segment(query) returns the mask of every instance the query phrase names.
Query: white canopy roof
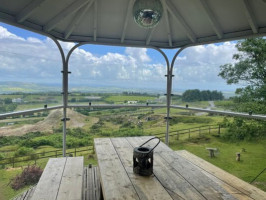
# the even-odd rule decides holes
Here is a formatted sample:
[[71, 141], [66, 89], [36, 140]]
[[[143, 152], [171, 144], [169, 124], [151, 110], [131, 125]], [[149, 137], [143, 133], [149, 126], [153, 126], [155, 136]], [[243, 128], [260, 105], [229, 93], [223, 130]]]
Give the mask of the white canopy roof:
[[28, 29], [39, 33], [52, 36], [60, 40], [74, 42], [88, 42], [98, 44], [129, 46], [152, 46], [160, 48], [177, 48], [189, 45], [195, 45], [244, 38], [252, 36], [266, 35], [266, 0], [161, 0], [164, 10], [163, 16], [158, 25], [153, 29], [146, 29], [142, 28], [135, 23], [133, 19], [132, 8], [135, 0], [0, 0], [0, 21], [13, 25]]

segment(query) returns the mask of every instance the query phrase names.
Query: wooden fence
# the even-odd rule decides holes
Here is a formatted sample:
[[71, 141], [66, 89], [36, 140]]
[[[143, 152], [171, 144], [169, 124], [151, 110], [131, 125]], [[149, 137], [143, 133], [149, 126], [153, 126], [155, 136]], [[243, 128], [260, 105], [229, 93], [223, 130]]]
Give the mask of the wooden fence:
[[[62, 150], [55, 150], [53, 151], [45, 151], [38, 153], [23, 156], [4, 158], [5, 159], [0, 159], [0, 168], [4, 168], [6, 165], [10, 165], [14, 168], [16, 163], [21, 163], [28, 164], [26, 163], [33, 160], [36, 165], [36, 161], [41, 159], [58, 157], [62, 157]], [[214, 130], [216, 130], [215, 133], [219, 135], [221, 131], [221, 127], [216, 125], [210, 125], [208, 126], [196, 127], [194, 128], [178, 130], [172, 131], [169, 132], [169, 138], [175, 136], [176, 136], [176, 139], [179, 139], [179, 136], [183, 135], [187, 135], [187, 139], [191, 138], [195, 136], [200, 136], [203, 134], [210, 133], [208, 134], [214, 133]], [[94, 153], [94, 148], [92, 144], [91, 146], [89, 146], [78, 148], [68, 149], [66, 153], [67, 153], [68, 156], [78, 156], [76, 155], [82, 152]], [[161, 133], [157, 134], [152, 134], [155, 136], [163, 140], [165, 137], [165, 133]]]
[[[179, 136], [183, 135], [187, 135], [187, 139], [189, 139], [194, 136], [200, 136], [207, 133], [209, 134], [213, 133], [212, 134], [216, 133], [214, 134], [220, 135], [221, 131], [221, 126], [215, 125], [211, 125], [207, 126], [195, 127], [194, 128], [178, 130], [173, 131], [169, 131], [169, 137], [174, 136], [176, 136], [177, 139], [179, 139]], [[159, 137], [157, 138], [164, 139], [165, 137], [165, 133], [161, 133], [157, 134], [154, 134], [154, 136]]]
[[[33, 160], [36, 165], [37, 160], [48, 158], [54, 158], [61, 157], [63, 156], [62, 151], [63, 150], [54, 150], [52, 151], [45, 151], [38, 153], [22, 156], [13, 157], [5, 158], [0, 160], [0, 167], [4, 168], [5, 165], [12, 165], [13, 169], [14, 168], [16, 163], [26, 163]], [[66, 153], [67, 153], [68, 156], [78, 156], [76, 155], [82, 152], [88, 152], [89, 155], [89, 152], [93, 153], [94, 149], [92, 145], [90, 146], [89, 146], [78, 148], [68, 149]]]

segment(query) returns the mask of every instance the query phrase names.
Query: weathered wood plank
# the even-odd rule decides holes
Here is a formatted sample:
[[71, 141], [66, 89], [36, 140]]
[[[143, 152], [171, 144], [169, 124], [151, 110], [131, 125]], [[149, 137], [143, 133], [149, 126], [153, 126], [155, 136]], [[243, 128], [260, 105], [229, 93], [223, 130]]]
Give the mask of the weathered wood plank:
[[94, 166], [93, 169], [95, 182], [94, 187], [96, 200], [98, 200], [103, 199], [101, 186], [100, 181], [100, 176], [98, 167]]
[[54, 200], [56, 199], [60, 184], [66, 161], [66, 158], [50, 158], [40, 179], [37, 185], [31, 200]]
[[57, 199], [58, 200], [64, 200], [68, 199], [75, 200], [81, 200], [82, 198], [82, 188], [83, 168], [83, 157], [68, 157], [66, 161], [65, 168], [63, 173], [60, 187], [58, 192]]
[[82, 189], [83, 187], [82, 194], [82, 200], [88, 200], [86, 199], [87, 185], [87, 167], [84, 168], [83, 177], [83, 185]]
[[[206, 199], [190, 184], [175, 170], [163, 159], [158, 154], [158, 152], [162, 152], [163, 149], [169, 150], [169, 146], [168, 148], [164, 143], [160, 143], [156, 148], [155, 151], [157, 148], [160, 149], [154, 152], [154, 166], [153, 171], [156, 177], [160, 180], [161, 184], [165, 187], [173, 199], [192, 199], [194, 200], [201, 199], [199, 200]], [[130, 138], [126, 138], [132, 146], [135, 147], [147, 140], [147, 138], [145, 137], [134, 137]]]
[[89, 169], [90, 171], [91, 176], [89, 177], [92, 178], [88, 181], [90, 181], [90, 185], [91, 199], [96, 199], [95, 188], [95, 179], [93, 167]]
[[165, 162], [169, 163], [171, 167], [179, 172], [181, 176], [185, 179], [198, 191], [207, 199], [215, 200], [216, 199], [236, 199], [232, 194], [228, 193], [223, 187], [216, 182], [211, 179], [203, 173], [201, 171], [198, 167], [177, 154], [173, 151], [174, 152], [161, 152], [159, 153], [161, 157], [165, 160]]
[[120, 160], [112, 144], [110, 139], [104, 138], [99, 139], [94, 139], [95, 144], [95, 148], [97, 153], [99, 168], [101, 176], [101, 180], [104, 197], [106, 200], [110, 199], [123, 200], [135, 199], [139, 199], [139, 198]]
[[262, 199], [260, 200], [266, 199], [266, 193], [263, 191], [244, 181], [221, 169], [202, 159], [188, 152], [188, 151], [183, 150], [181, 151], [177, 151], [176, 153], [186, 159], [190, 162], [196, 165], [208, 173], [209, 173], [216, 177], [222, 181], [230, 185], [239, 191], [253, 199]]
[[141, 199], [164, 199], [162, 200], [172, 199], [171, 197], [155, 176], [146, 177], [137, 175], [133, 173], [133, 149], [131, 145], [128, 142], [126, 138], [113, 138], [111, 140], [123, 165], [130, 179], [140, 198]]
[[83, 192], [83, 200], [100, 200], [103, 198], [102, 195], [100, 182], [100, 178], [97, 166], [92, 166], [90, 167], [85, 167], [84, 171]]
[[90, 168], [87, 169], [88, 171], [87, 186], [87, 196], [89, 200], [92, 199], [93, 199], [93, 192], [92, 187], [93, 189], [92, 176], [92, 169]]
[[30, 200], [32, 197], [34, 193], [36, 186], [33, 187], [29, 189], [27, 194], [24, 199], [25, 200]]

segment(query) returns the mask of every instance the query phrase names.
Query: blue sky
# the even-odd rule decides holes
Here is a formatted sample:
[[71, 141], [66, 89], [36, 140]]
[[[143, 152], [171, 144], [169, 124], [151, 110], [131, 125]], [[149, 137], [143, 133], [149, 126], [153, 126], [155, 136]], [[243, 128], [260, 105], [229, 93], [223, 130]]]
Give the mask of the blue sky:
[[[69, 88], [79, 85], [91, 87], [115, 87], [131, 89], [135, 89], [139, 88], [164, 91], [166, 87], [166, 79], [164, 76], [166, 73], [166, 65], [164, 60], [160, 53], [152, 49], [91, 45], [87, 45], [76, 49], [71, 57], [69, 66], [71, 73], [69, 77]], [[1, 61], [0, 66], [1, 81], [17, 81], [52, 84], [61, 84], [61, 71], [62, 66], [59, 53], [53, 41], [44, 36], [2, 23], [0, 23], [0, 57]], [[235, 47], [235, 42], [224, 42], [226, 43], [213, 44], [201, 46], [191, 47], [183, 51], [178, 58], [175, 64], [174, 71], [175, 76], [173, 80], [173, 91], [192, 89], [205, 89], [227, 91], [234, 91], [237, 86], [227, 86], [226, 81], [218, 77], [220, 65], [233, 62], [232, 57], [236, 51]], [[74, 44], [61, 42], [65, 52], [68, 52]], [[177, 50], [164, 50], [171, 59]]]

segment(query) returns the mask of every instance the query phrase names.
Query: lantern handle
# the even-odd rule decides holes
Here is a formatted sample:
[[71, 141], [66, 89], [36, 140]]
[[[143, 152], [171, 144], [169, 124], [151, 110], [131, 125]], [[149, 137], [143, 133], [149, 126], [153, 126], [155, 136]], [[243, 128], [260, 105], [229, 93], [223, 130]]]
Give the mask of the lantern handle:
[[141, 147], [145, 144], [154, 139], [158, 139], [159, 140], [157, 144], [151, 149], [149, 153], [153, 151], [159, 144], [160, 143], [160, 139], [158, 137], [154, 137], [150, 139], [145, 142], [141, 145], [139, 146]]

